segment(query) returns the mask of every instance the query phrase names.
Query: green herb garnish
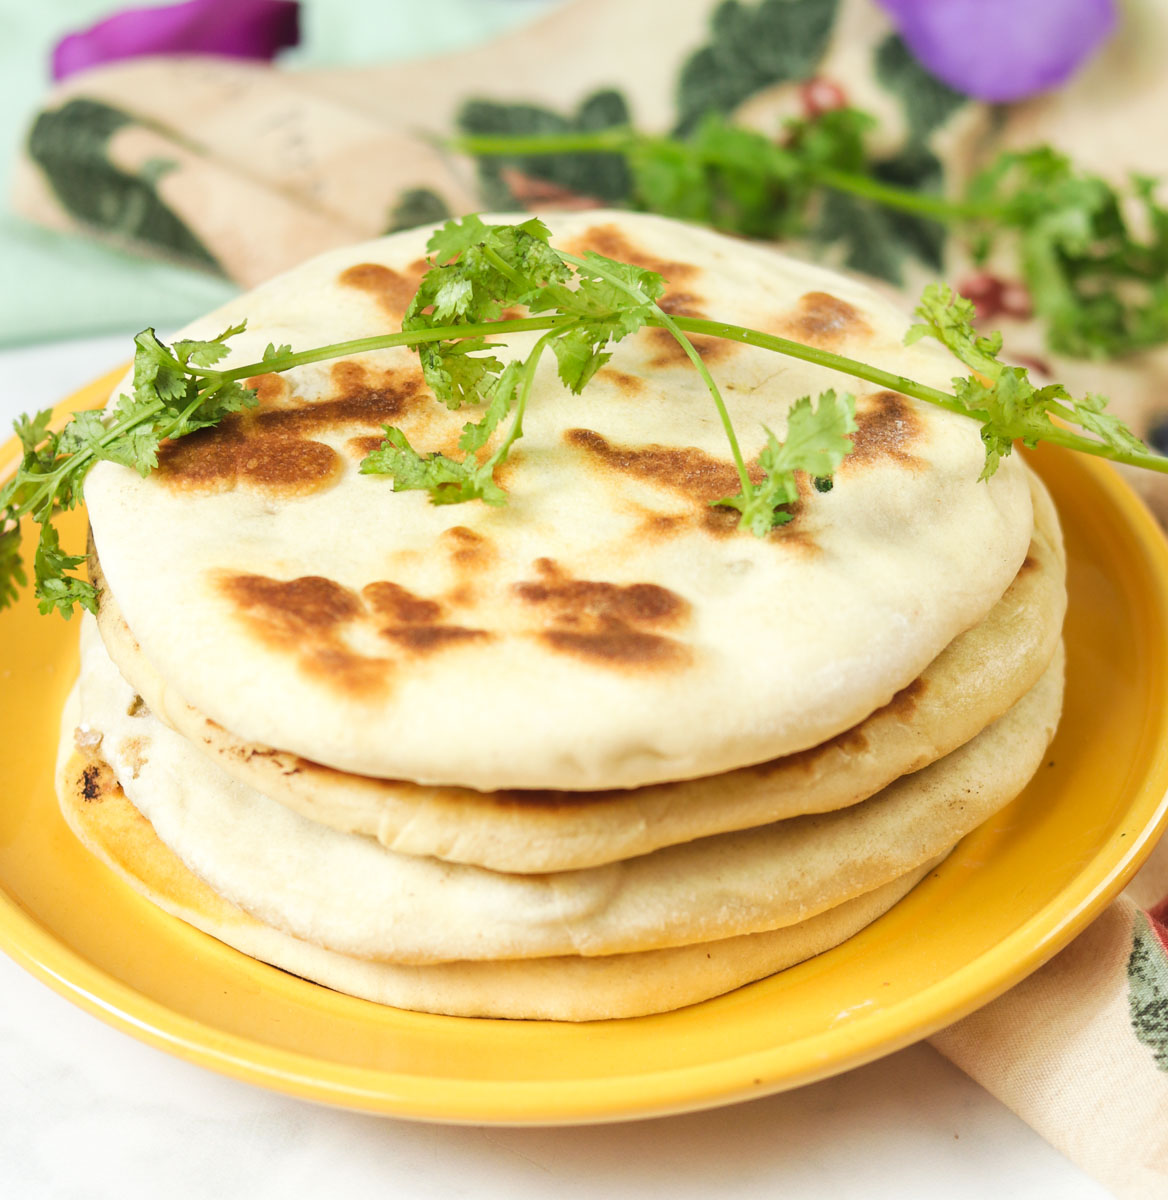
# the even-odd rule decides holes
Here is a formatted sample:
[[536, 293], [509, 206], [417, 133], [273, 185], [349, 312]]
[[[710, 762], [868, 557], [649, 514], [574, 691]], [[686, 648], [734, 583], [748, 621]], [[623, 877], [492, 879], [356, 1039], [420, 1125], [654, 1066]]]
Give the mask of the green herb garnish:
[[42, 613], [56, 609], [68, 618], [76, 604], [96, 613], [97, 593], [90, 583], [70, 573], [83, 563], [84, 556], [63, 553], [52, 518], [80, 503], [83, 480], [96, 461], [107, 460], [131, 467], [146, 477], [156, 466], [160, 443], [218, 423], [226, 415], [256, 403], [255, 393], [210, 367], [227, 353], [226, 342], [245, 327], [239, 324], [208, 341], [179, 341], [168, 349], [149, 329], [137, 335], [132, 393], [121, 396], [109, 414], [94, 409], [76, 413], [61, 432], [50, 431], [51, 409], [14, 423], [24, 454], [15, 474], [0, 488], [0, 609], [13, 602], [27, 578], [19, 551], [19, 523], [27, 515], [42, 527], [34, 561], [34, 586]]
[[[41, 610], [70, 614], [75, 603], [94, 611], [97, 597], [91, 585], [71, 574], [84, 558], [61, 551], [52, 519], [81, 500], [81, 483], [94, 462], [107, 458], [147, 474], [156, 467], [159, 443], [211, 425], [257, 401], [242, 381], [259, 373], [282, 372], [299, 365], [397, 346], [414, 347], [436, 398], [452, 409], [474, 406], [479, 417], [463, 426], [460, 458], [416, 450], [399, 429], [386, 425], [384, 442], [360, 464], [362, 473], [391, 476], [395, 490], [424, 490], [435, 504], [507, 501], [494, 475], [519, 438], [538, 363], [550, 347], [568, 390], [578, 394], [610, 357], [610, 346], [645, 326], [665, 329], [676, 339], [700, 374], [723, 423], [741, 490], [714, 503], [737, 510], [741, 528], [761, 537], [790, 520], [799, 498], [798, 475], [803, 472], [820, 492], [830, 491], [832, 476], [851, 449], [850, 434], [856, 429], [853, 396], [833, 391], [799, 399], [788, 412], [785, 441], [769, 430], [753, 473], [744, 459], [729, 411], [715, 381], [690, 340], [692, 334], [730, 339], [807, 361], [970, 417], [979, 423], [987, 453], [982, 478], [989, 478], [1017, 439], [1030, 446], [1043, 441], [1168, 473], [1168, 460], [1147, 450], [1095, 395], [1075, 400], [1059, 384], [1037, 388], [1023, 368], [999, 362], [1000, 337], [982, 337], [972, 328], [973, 305], [940, 286], [926, 288], [906, 342], [929, 336], [941, 341], [972, 371], [950, 393], [845, 356], [765, 332], [704, 318], [671, 316], [658, 305], [665, 283], [657, 273], [590, 252], [580, 258], [551, 248], [548, 229], [535, 218], [513, 226], [488, 226], [475, 216], [445, 224], [428, 243], [435, 262], [422, 281], [399, 332], [299, 351], [269, 345], [260, 361], [228, 369], [215, 368], [241, 324], [206, 342], [180, 341], [167, 348], [149, 329], [136, 338], [133, 388], [107, 415], [98, 409], [76, 413], [60, 433], [50, 431], [48, 411], [15, 424], [25, 454], [16, 473], [0, 490], [0, 609], [12, 603], [27, 581], [18, 546], [19, 522], [27, 515], [42, 526], [33, 579]], [[503, 344], [489, 339], [516, 331], [541, 334], [525, 358], [504, 363], [494, 354]], [[524, 307], [529, 316], [502, 319], [503, 310]], [[488, 455], [492, 436], [506, 429]]]
[[451, 146], [473, 156], [510, 158], [535, 164], [565, 154], [604, 153], [622, 156], [631, 176], [631, 207], [706, 224], [723, 231], [768, 239], [816, 236], [816, 212], [826, 192], [843, 193], [903, 213], [934, 220], [967, 238], [977, 260], [984, 262], [1003, 240], [1013, 248], [1019, 271], [1053, 350], [1075, 356], [1115, 357], [1168, 341], [1168, 210], [1155, 200], [1155, 180], [1134, 174], [1126, 194], [1098, 176], [1079, 171], [1065, 155], [1045, 147], [1021, 153], [1005, 152], [975, 177], [963, 198], [955, 199], [886, 182], [873, 173], [864, 138], [877, 122], [856, 109], [840, 108], [808, 121], [788, 121], [779, 141], [731, 123], [718, 113], [707, 114], [685, 137], [649, 135], [623, 127], [532, 136], [474, 135], [453, 139]]

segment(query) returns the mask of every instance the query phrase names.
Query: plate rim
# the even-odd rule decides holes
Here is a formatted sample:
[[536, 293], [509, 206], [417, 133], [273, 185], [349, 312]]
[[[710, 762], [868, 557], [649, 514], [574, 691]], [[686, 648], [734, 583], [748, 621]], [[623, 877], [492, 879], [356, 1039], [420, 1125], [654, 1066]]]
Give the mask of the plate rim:
[[[1137, 807], [1145, 819], [1133, 829], [1113, 831], [1062, 890], [997, 944], [935, 982], [856, 1024], [837, 1026], [796, 1040], [686, 1067], [586, 1078], [502, 1081], [429, 1076], [321, 1060], [301, 1051], [270, 1045], [176, 1011], [113, 976], [65, 944], [25, 911], [0, 883], [0, 948], [25, 970], [82, 1009], [139, 1040], [221, 1074], [315, 1102], [406, 1119], [455, 1124], [564, 1125], [651, 1118], [732, 1103], [804, 1085], [859, 1066], [923, 1038], [993, 1000], [1051, 958], [1092, 921], [1136, 873], [1168, 825], [1168, 747], [1140, 786], [1148, 800], [1125, 811], [1129, 818]], [[1145, 558], [1157, 607], [1168, 613], [1168, 543], [1151, 514], [1110, 463], [1077, 455], [1075, 469], [1086, 471], [1103, 490]], [[84, 386], [53, 409], [54, 421], [87, 404], [101, 404], [126, 370], [123, 365]], [[0, 478], [20, 459], [16, 438], [0, 446]], [[783, 1067], [794, 1046], [803, 1049], [801, 1068]], [[1156, 801], [1147, 790], [1156, 779], [1163, 785]], [[818, 1042], [846, 1046], [824, 1055]]]

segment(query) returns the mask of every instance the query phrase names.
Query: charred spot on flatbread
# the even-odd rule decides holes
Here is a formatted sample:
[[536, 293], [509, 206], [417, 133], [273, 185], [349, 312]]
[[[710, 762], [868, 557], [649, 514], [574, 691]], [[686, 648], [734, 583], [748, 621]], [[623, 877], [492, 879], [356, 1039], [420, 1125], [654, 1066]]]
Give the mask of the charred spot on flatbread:
[[[614, 444], [596, 431], [574, 427], [562, 435], [567, 444], [580, 451], [603, 473], [633, 478], [662, 488], [691, 502], [686, 513], [643, 511], [639, 532], [650, 539], [663, 539], [676, 536], [696, 525], [713, 537], [726, 538], [738, 533], [739, 512], [713, 502], [739, 493], [741, 486], [734, 462], [716, 457], [697, 447], [653, 444], [633, 447]], [[814, 490], [802, 472], [797, 477], [802, 505], [796, 510], [793, 520], [772, 530], [770, 538], [802, 549], [817, 550], [816, 543], [800, 522]], [[753, 483], [761, 482], [765, 475], [756, 461], [746, 466]]]
[[420, 371], [412, 370], [373, 371], [351, 361], [342, 361], [333, 365], [330, 374], [332, 392], [328, 398], [294, 406], [260, 407], [250, 418], [257, 430], [277, 432], [286, 436], [302, 436], [314, 433], [324, 433], [355, 426], [370, 429], [377, 429], [392, 421], [399, 420], [410, 409], [422, 390], [424, 381]]
[[360, 652], [349, 640], [363, 630], [375, 632], [381, 639], [405, 654], [421, 655], [490, 636], [486, 631], [444, 622], [445, 608], [439, 601], [416, 595], [392, 581], [376, 581], [366, 586], [360, 594], [332, 580], [315, 575], [283, 581], [260, 575], [223, 573], [218, 580], [219, 591], [228, 599], [237, 615], [268, 647], [291, 653], [305, 671], [335, 685], [342, 692], [364, 694], [384, 691], [400, 658]]
[[590, 250], [609, 258], [634, 265], [661, 275], [668, 284], [681, 285], [701, 273], [696, 265], [675, 260], [662, 259], [639, 247], [615, 224], [591, 226], [570, 244], [570, 251], [578, 255]]
[[74, 761], [84, 762], [76, 776], [77, 792], [85, 803], [98, 803], [107, 798], [118, 786], [115, 776], [111, 767], [95, 748], [81, 748]]
[[399, 324], [430, 264], [424, 258], [411, 264], [404, 274], [381, 264], [369, 263], [356, 264], [343, 270], [337, 279], [341, 285], [363, 291], [376, 301], [389, 317]]
[[452, 564], [457, 568], [477, 570], [489, 564], [496, 556], [494, 544], [486, 536], [463, 525], [448, 528], [441, 536]]
[[605, 365], [598, 373], [598, 377], [614, 385], [617, 390], [625, 397], [637, 396], [643, 393], [647, 385], [643, 376], [633, 374]]
[[157, 480], [175, 490], [211, 493], [229, 491], [241, 486], [272, 498], [290, 498], [312, 495], [336, 484], [344, 470], [343, 459], [324, 443], [264, 432], [251, 433], [238, 417], [228, 417], [217, 428], [201, 430], [159, 448]]
[[881, 460], [890, 461], [910, 470], [923, 469], [927, 464], [910, 450], [923, 439], [923, 426], [920, 418], [907, 398], [896, 392], [887, 390], [859, 397], [856, 410], [856, 430], [852, 437], [853, 448], [841, 465], [838, 473], [845, 474]]
[[573, 578], [550, 558], [540, 558], [533, 563], [539, 579], [512, 584], [514, 593], [525, 604], [537, 610], [547, 623], [537, 636], [551, 648], [604, 665], [638, 667], [679, 667], [690, 661], [691, 653], [685, 644], [658, 631], [682, 625], [691, 613], [689, 603], [670, 589], [651, 583], [617, 584], [613, 582]]
[[827, 292], [811, 291], [801, 296], [792, 312], [783, 315], [777, 323], [776, 332], [783, 336], [824, 349], [837, 349], [850, 341], [870, 339], [874, 330], [853, 305]]
[[422, 388], [422, 375], [415, 371], [370, 372], [359, 364], [340, 362], [332, 368], [333, 395], [313, 403], [297, 402], [285, 382], [270, 374], [252, 377], [246, 382], [257, 391], [257, 408], [227, 417], [216, 427], [203, 430], [160, 447], [158, 477], [163, 484], [178, 490], [214, 493], [244, 488], [274, 499], [313, 495], [337, 483], [344, 472], [344, 459], [331, 447], [309, 436], [351, 428], [378, 428], [406, 413]]
[[699, 448], [652, 444], [633, 447], [613, 444], [600, 434], [589, 429], [575, 428], [566, 431], [563, 436], [568, 445], [584, 452], [588, 459], [605, 471], [633, 477], [662, 487], [704, 504], [739, 491], [739, 480], [733, 463], [716, 457]]

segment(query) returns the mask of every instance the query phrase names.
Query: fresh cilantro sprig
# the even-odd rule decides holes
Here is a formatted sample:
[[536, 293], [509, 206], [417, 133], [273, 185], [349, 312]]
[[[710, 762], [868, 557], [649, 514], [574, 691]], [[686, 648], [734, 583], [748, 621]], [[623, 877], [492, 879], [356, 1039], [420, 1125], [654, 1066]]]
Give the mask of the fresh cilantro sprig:
[[[158, 447], [257, 402], [243, 381], [254, 375], [391, 347], [414, 347], [436, 397], [454, 410], [472, 404], [480, 415], [461, 430], [461, 458], [415, 450], [401, 430], [387, 425], [382, 446], [362, 461], [361, 472], [391, 476], [395, 490], [425, 490], [435, 504], [507, 501], [495, 475], [519, 437], [541, 358], [550, 347], [565, 387], [578, 394], [610, 358], [612, 345], [645, 327], [664, 328], [678, 341], [711, 395], [727, 437], [741, 486], [738, 493], [713, 502], [738, 511], [740, 527], [762, 537], [791, 519], [804, 477], [823, 492], [850, 449], [856, 409], [851, 393], [823, 392], [816, 403], [804, 396], [789, 409], [783, 441], [771, 429], [754, 464], [745, 461], [727, 404], [690, 336], [719, 337], [793, 357], [947, 409], [979, 422], [986, 453], [982, 479], [991, 476], [1017, 439], [1029, 446], [1045, 441], [1128, 464], [1168, 473], [1168, 459], [1152, 453], [1113, 415], [1100, 395], [1075, 399], [1059, 384], [1035, 387], [1022, 367], [1000, 362], [1001, 338], [975, 332], [973, 305], [940, 285], [926, 289], [906, 341], [935, 337], [971, 370], [947, 392], [882, 368], [770, 333], [711, 319], [670, 315], [659, 306], [665, 283], [657, 273], [590, 252], [578, 257], [552, 248], [546, 226], [534, 219], [512, 226], [488, 226], [474, 217], [447, 223], [429, 242], [434, 261], [408, 311], [402, 331], [299, 351], [270, 345], [259, 361], [225, 369], [216, 366], [241, 324], [208, 341], [180, 341], [167, 348], [149, 329], [137, 337], [132, 391], [107, 412], [78, 412], [61, 431], [51, 430], [49, 411], [15, 422], [24, 455], [16, 472], [0, 489], [0, 609], [14, 602], [28, 578], [18, 542], [19, 524], [26, 515], [42, 526], [32, 571], [41, 611], [97, 607], [93, 586], [73, 574], [84, 558], [62, 551], [52, 518], [81, 501], [81, 483], [94, 463], [105, 458], [147, 474], [157, 466]], [[504, 363], [496, 355], [507, 333], [539, 333], [527, 356]]]
[[227, 341], [244, 329], [242, 323], [207, 341], [182, 340], [167, 348], [150, 328], [136, 336], [132, 391], [121, 395], [111, 411], [87, 410], [76, 413], [60, 432], [50, 429], [51, 410], [18, 419], [14, 426], [24, 454], [15, 472], [0, 489], [0, 609], [13, 602], [28, 578], [18, 542], [20, 522], [27, 515], [41, 526], [33, 563], [34, 588], [42, 613], [57, 609], [68, 618], [76, 604], [95, 613], [98, 599], [91, 583], [71, 573], [84, 562], [84, 555], [63, 552], [53, 519], [81, 502], [83, 480], [96, 462], [106, 460], [133, 468], [145, 477], [157, 466], [160, 443], [218, 423], [226, 415], [256, 403], [254, 392], [218, 373], [197, 374], [198, 369], [209, 368], [227, 353]]
[[878, 205], [945, 224], [967, 239], [979, 262], [1004, 243], [1013, 255], [1052, 350], [1079, 357], [1116, 357], [1168, 342], [1168, 210], [1156, 200], [1156, 180], [1134, 174], [1126, 191], [1096, 175], [1078, 170], [1068, 157], [1048, 147], [1001, 154], [974, 178], [964, 196], [955, 198], [899, 186], [877, 178], [864, 142], [876, 119], [856, 109], [839, 108], [807, 121], [787, 121], [779, 140], [729, 122], [720, 114], [710, 113], [685, 137], [648, 135], [627, 127], [559, 134], [463, 136], [449, 144], [470, 155], [512, 158], [538, 170], [540, 160], [566, 154], [607, 152], [625, 157], [631, 181], [632, 207], [706, 224], [723, 231], [761, 238], [815, 237], [817, 206], [825, 191], [842, 192]]
[[[1002, 348], [1001, 335], [981, 336], [972, 327], [975, 314], [973, 302], [954, 294], [946, 285], [928, 285], [915, 312], [922, 322], [911, 327], [905, 340], [910, 345], [926, 336], [938, 340], [972, 371], [970, 376], [953, 379], [954, 393], [969, 415], [980, 421], [986, 459], [981, 478], [988, 479], [1018, 440], [1032, 449], [1041, 439], [1096, 454], [1110, 448], [1115, 459], [1131, 454], [1142, 457], [1146, 447], [1116, 416], [1106, 411], [1106, 398], [1093, 393], [1077, 400], [1059, 383], [1036, 388], [1024, 367], [1000, 363], [998, 357]], [[1054, 423], [1055, 417], [1070, 425], [1076, 425], [1099, 438], [1096, 443]]]
[[[522, 420], [541, 356], [549, 347], [557, 358], [559, 379], [577, 395], [611, 357], [609, 347], [649, 324], [666, 330], [677, 340], [711, 394], [729, 443], [741, 491], [717, 502], [739, 510], [742, 526], [761, 536], [792, 518], [788, 508], [798, 499], [795, 471], [808, 470], [829, 477], [851, 446], [843, 433], [855, 429], [853, 397], [827, 393], [817, 409], [797, 407], [786, 447], [768, 430], [768, 442], [759, 459], [762, 481], [753, 480], [721, 392], [687, 334], [658, 304], [666, 286], [660, 274], [588, 251], [581, 257], [552, 249], [547, 228], [535, 218], [515, 226], [486, 226], [477, 216], [447, 223], [428, 243], [434, 265], [424, 278], [403, 321], [403, 332], [442, 333], [441, 339], [416, 345], [426, 378], [438, 399], [453, 409], [474, 401], [486, 407], [482, 420], [464, 425], [459, 445], [465, 455], [460, 461], [442, 453], [419, 453], [400, 429], [386, 425], [383, 445], [362, 460], [361, 473], [391, 475], [395, 490], [426, 490], [437, 505], [479, 499], [497, 506], [507, 501], [493, 474], [522, 432]], [[498, 346], [479, 335], [458, 339], [458, 331], [490, 321], [517, 304], [535, 313], [555, 312], [558, 323], [539, 338], [526, 358], [504, 364], [492, 353]], [[485, 450], [497, 427], [510, 414], [512, 424], [491, 454]]]

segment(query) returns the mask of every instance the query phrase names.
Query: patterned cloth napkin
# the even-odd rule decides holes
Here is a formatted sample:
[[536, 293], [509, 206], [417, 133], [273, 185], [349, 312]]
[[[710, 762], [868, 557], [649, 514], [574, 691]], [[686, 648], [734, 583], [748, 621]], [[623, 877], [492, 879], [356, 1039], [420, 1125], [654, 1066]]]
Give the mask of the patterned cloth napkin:
[[[625, 200], [629, 183], [619, 166], [587, 156], [473, 163], [443, 149], [438, 139], [453, 132], [571, 130], [632, 123], [649, 130], [681, 129], [712, 107], [760, 130], [846, 102], [880, 118], [873, 146], [884, 178], [929, 187], [956, 189], [991, 149], [1050, 141], [1102, 175], [1122, 176], [1131, 168], [1168, 177], [1168, 146], [1159, 120], [1168, 102], [1168, 14], [1156, 0], [1128, 0], [1119, 33], [1070, 87], [1005, 109], [992, 109], [949, 88], [921, 67], [871, 0], [568, 0], [520, 30], [466, 51], [393, 65], [292, 71], [221, 58], [139, 59], [86, 71], [60, 85], [33, 120], [16, 173], [13, 204], [23, 216], [54, 229], [79, 230], [147, 254], [198, 265], [248, 287], [321, 250], [465, 211], [573, 208]], [[935, 1045], [1066, 1154], [1122, 1197], [1168, 1196], [1168, 931], [1160, 920], [1168, 904], [1168, 847], [1163, 847], [1092, 928], [1023, 984], [933, 1039]], [[907, 299], [937, 275], [970, 284], [972, 264], [927, 221], [881, 211], [839, 194], [822, 205], [813, 244], [786, 248], [875, 277]], [[1108, 364], [1050, 358], [1007, 277], [982, 274], [983, 314], [1005, 333], [1007, 350], [1080, 391], [1100, 391], [1144, 437], [1168, 412], [1168, 350]], [[1166, 477], [1132, 476], [1156, 510], [1168, 518]]]

